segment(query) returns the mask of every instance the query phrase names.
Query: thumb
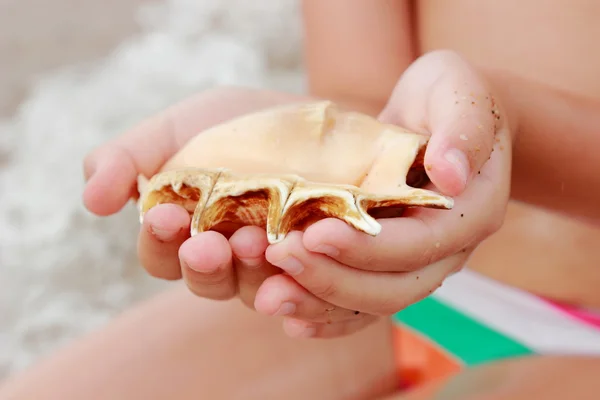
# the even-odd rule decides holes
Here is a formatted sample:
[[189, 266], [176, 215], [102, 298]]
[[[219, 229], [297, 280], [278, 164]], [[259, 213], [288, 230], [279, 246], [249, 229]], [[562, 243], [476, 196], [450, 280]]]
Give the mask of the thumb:
[[477, 74], [466, 65], [464, 70], [445, 72], [432, 88], [426, 104], [426, 115], [431, 135], [424, 161], [431, 181], [442, 191], [451, 196], [457, 196], [463, 192], [472, 178], [477, 174], [490, 157], [493, 150], [500, 114], [493, 97]]
[[422, 56], [409, 67], [396, 86], [390, 100], [379, 117], [383, 122], [396, 123], [414, 131], [431, 134], [424, 161], [429, 178], [439, 191], [450, 196], [458, 196], [464, 191], [470, 181], [490, 157], [495, 140], [495, 134], [500, 121], [501, 115], [485, 82], [473, 68], [457, 54], [449, 51], [435, 51]]

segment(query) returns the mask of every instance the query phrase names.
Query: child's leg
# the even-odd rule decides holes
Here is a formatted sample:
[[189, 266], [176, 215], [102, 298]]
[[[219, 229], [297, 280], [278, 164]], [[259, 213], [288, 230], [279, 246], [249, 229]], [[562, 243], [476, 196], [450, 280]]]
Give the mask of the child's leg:
[[101, 399], [252, 399], [350, 399], [369, 398], [389, 392], [396, 386], [389, 323], [386, 319], [354, 335], [338, 339], [318, 340], [291, 339], [282, 334], [281, 321], [272, 317], [265, 317], [247, 309], [238, 301], [214, 302], [197, 298], [182, 287], [178, 287], [125, 313], [107, 327], [71, 345], [0, 386], [0, 399], [84, 399], [88, 400]]

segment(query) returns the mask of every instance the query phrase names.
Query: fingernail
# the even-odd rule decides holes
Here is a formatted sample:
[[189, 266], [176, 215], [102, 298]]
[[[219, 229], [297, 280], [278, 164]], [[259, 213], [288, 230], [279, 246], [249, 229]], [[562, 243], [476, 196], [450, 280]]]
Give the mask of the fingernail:
[[174, 239], [178, 232], [178, 231], [169, 230], [165, 229], [158, 228], [154, 226], [150, 226], [150, 233], [158, 239], [159, 241], [166, 242], [170, 241]]
[[292, 315], [296, 310], [296, 305], [290, 302], [284, 302], [279, 308], [273, 315], [274, 316], [283, 316]]
[[339, 255], [339, 250], [331, 245], [323, 244], [318, 246], [312, 251], [319, 253], [327, 255], [331, 257], [333, 257]]
[[454, 166], [461, 179], [464, 185], [465, 183], [466, 185], [470, 172], [469, 162], [465, 154], [461, 151], [457, 149], [449, 149], [445, 154], [444, 158]]
[[282, 269], [290, 275], [294, 276], [299, 274], [303, 271], [304, 267], [302, 263], [299, 260], [292, 256], [289, 256], [273, 264]]

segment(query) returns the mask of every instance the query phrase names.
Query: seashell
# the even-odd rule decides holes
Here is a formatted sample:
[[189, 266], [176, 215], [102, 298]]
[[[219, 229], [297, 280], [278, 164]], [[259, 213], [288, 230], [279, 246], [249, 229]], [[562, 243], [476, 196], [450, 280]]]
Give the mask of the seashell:
[[252, 225], [265, 227], [269, 243], [278, 243], [292, 230], [302, 230], [317, 220], [330, 217], [341, 219], [356, 229], [374, 236], [380, 233], [381, 226], [374, 217], [384, 211], [400, 211], [408, 207], [453, 208], [453, 200], [430, 190], [418, 188], [428, 182], [423, 162], [428, 137], [408, 131], [393, 125], [384, 124], [367, 115], [342, 110], [332, 102], [322, 101], [273, 108], [241, 117], [206, 130], [195, 137], [168, 162], [163, 169], [149, 180], [143, 177], [138, 179], [140, 222], [148, 210], [158, 204], [173, 203], [183, 206], [192, 216], [191, 235], [218, 227]]

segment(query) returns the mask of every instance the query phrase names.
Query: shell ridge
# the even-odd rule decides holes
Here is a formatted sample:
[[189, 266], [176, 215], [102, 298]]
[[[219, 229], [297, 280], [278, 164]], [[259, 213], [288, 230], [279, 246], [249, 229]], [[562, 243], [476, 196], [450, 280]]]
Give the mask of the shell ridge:
[[[375, 194], [351, 184], [327, 184], [309, 181], [296, 174], [289, 174], [285, 177], [277, 174], [259, 174], [260, 179], [265, 179], [264, 189], [270, 193], [267, 214], [267, 231], [269, 243], [274, 244], [283, 241], [288, 233], [283, 227], [283, 223], [294, 207], [310, 199], [328, 195], [342, 200], [347, 197], [343, 192], [352, 197], [344, 200], [350, 209], [336, 217], [372, 236], [379, 234], [381, 230], [381, 225], [374, 217], [369, 214], [370, 209], [380, 207], [403, 207], [418, 206], [450, 209], [453, 205], [452, 199], [427, 189], [415, 188], [405, 183], [401, 184], [391, 193]], [[202, 187], [200, 196], [193, 213], [190, 234], [193, 236], [199, 233], [199, 228], [207, 206], [215, 193], [215, 188], [229, 170], [223, 169], [206, 170], [198, 168], [177, 171], [198, 175], [206, 174], [210, 179], [210, 186]], [[144, 194], [144, 198], [169, 186], [180, 196], [185, 179], [174, 180], [178, 175], [166, 172], [154, 177], [155, 186], [147, 185], [151, 189]], [[231, 174], [231, 178], [235, 181], [244, 181], [252, 176]], [[290, 186], [268, 183], [268, 180], [286, 180]], [[307, 191], [307, 198], [296, 198], [299, 190]], [[143, 222], [143, 213], [140, 213], [140, 222]], [[350, 211], [357, 214], [353, 216], [348, 215]], [[317, 192], [310, 195], [311, 189]], [[278, 196], [272, 196], [275, 191]], [[161, 204], [159, 200], [156, 205]]]
[[[201, 196], [194, 210], [190, 227], [190, 236], [194, 236], [199, 233], [198, 231], [198, 227], [202, 218], [206, 205], [213, 193], [215, 186], [225, 170], [223, 169], [217, 170], [216, 175], [212, 181], [212, 184], [206, 196]], [[204, 199], [201, 198], [204, 197]]]
[[359, 188], [358, 193], [354, 194], [354, 203], [357, 210], [362, 219], [371, 227], [373, 232], [372, 236], [379, 234], [382, 228], [378, 221], [371, 216], [363, 205], [360, 197], [364, 196], [363, 192]]
[[137, 178], [137, 186], [139, 197], [136, 203], [136, 207], [138, 211], [139, 217], [139, 223], [143, 225], [144, 216], [143, 207], [145, 195], [149, 182], [148, 178], [147, 178], [140, 173]]
[[[140, 173], [137, 178], [137, 185], [139, 196], [140, 194], [137, 204], [139, 212], [139, 220], [140, 224], [143, 224], [145, 214], [148, 210], [144, 211], [144, 205], [146, 200], [152, 193], [159, 192], [167, 186], [167, 185], [172, 186], [172, 182], [162, 182], [165, 180], [165, 176], [159, 175], [155, 175], [149, 179]], [[155, 205], [155, 206], [161, 204], [159, 199]], [[154, 187], [153, 183], [158, 182], [158, 184]]]
[[[293, 182], [291, 187], [286, 196], [285, 200], [281, 204], [281, 210], [277, 218], [277, 225], [274, 229], [275, 233], [274, 235], [269, 235], [268, 240], [270, 244], [278, 243], [284, 240], [288, 232], [282, 233], [282, 222], [286, 214], [288, 201], [289, 201], [292, 194], [296, 188], [298, 183], [302, 178], [298, 176]], [[269, 234], [274, 231], [269, 229], [270, 220], [268, 220], [267, 224], [267, 231]], [[269, 214], [271, 211], [272, 203], [270, 205]]]
[[[317, 200], [321, 199], [325, 201], [325, 209], [322, 204], [319, 208], [320, 212], [327, 218], [336, 218], [345, 222], [353, 227], [370, 235], [376, 235], [380, 230], [380, 226], [374, 219], [362, 212], [356, 202], [356, 194], [361, 192], [355, 185], [339, 184], [326, 184], [309, 181], [302, 181], [302, 186], [297, 185], [291, 193], [285, 205], [281, 223], [285, 222], [286, 229], [290, 226], [294, 226], [297, 208]], [[280, 234], [277, 240], [281, 242], [287, 233], [281, 227], [279, 230]], [[334, 204], [327, 205], [327, 198], [335, 199]]]
[[[397, 189], [397, 193], [373, 194], [366, 192], [362, 192], [361, 206], [367, 211], [371, 208], [380, 207], [392, 204], [396, 206], [418, 206], [430, 208], [435, 208], [452, 209], [454, 202], [452, 198], [442, 195], [427, 189], [415, 188], [403, 183]], [[363, 203], [373, 203], [369, 208]]]

